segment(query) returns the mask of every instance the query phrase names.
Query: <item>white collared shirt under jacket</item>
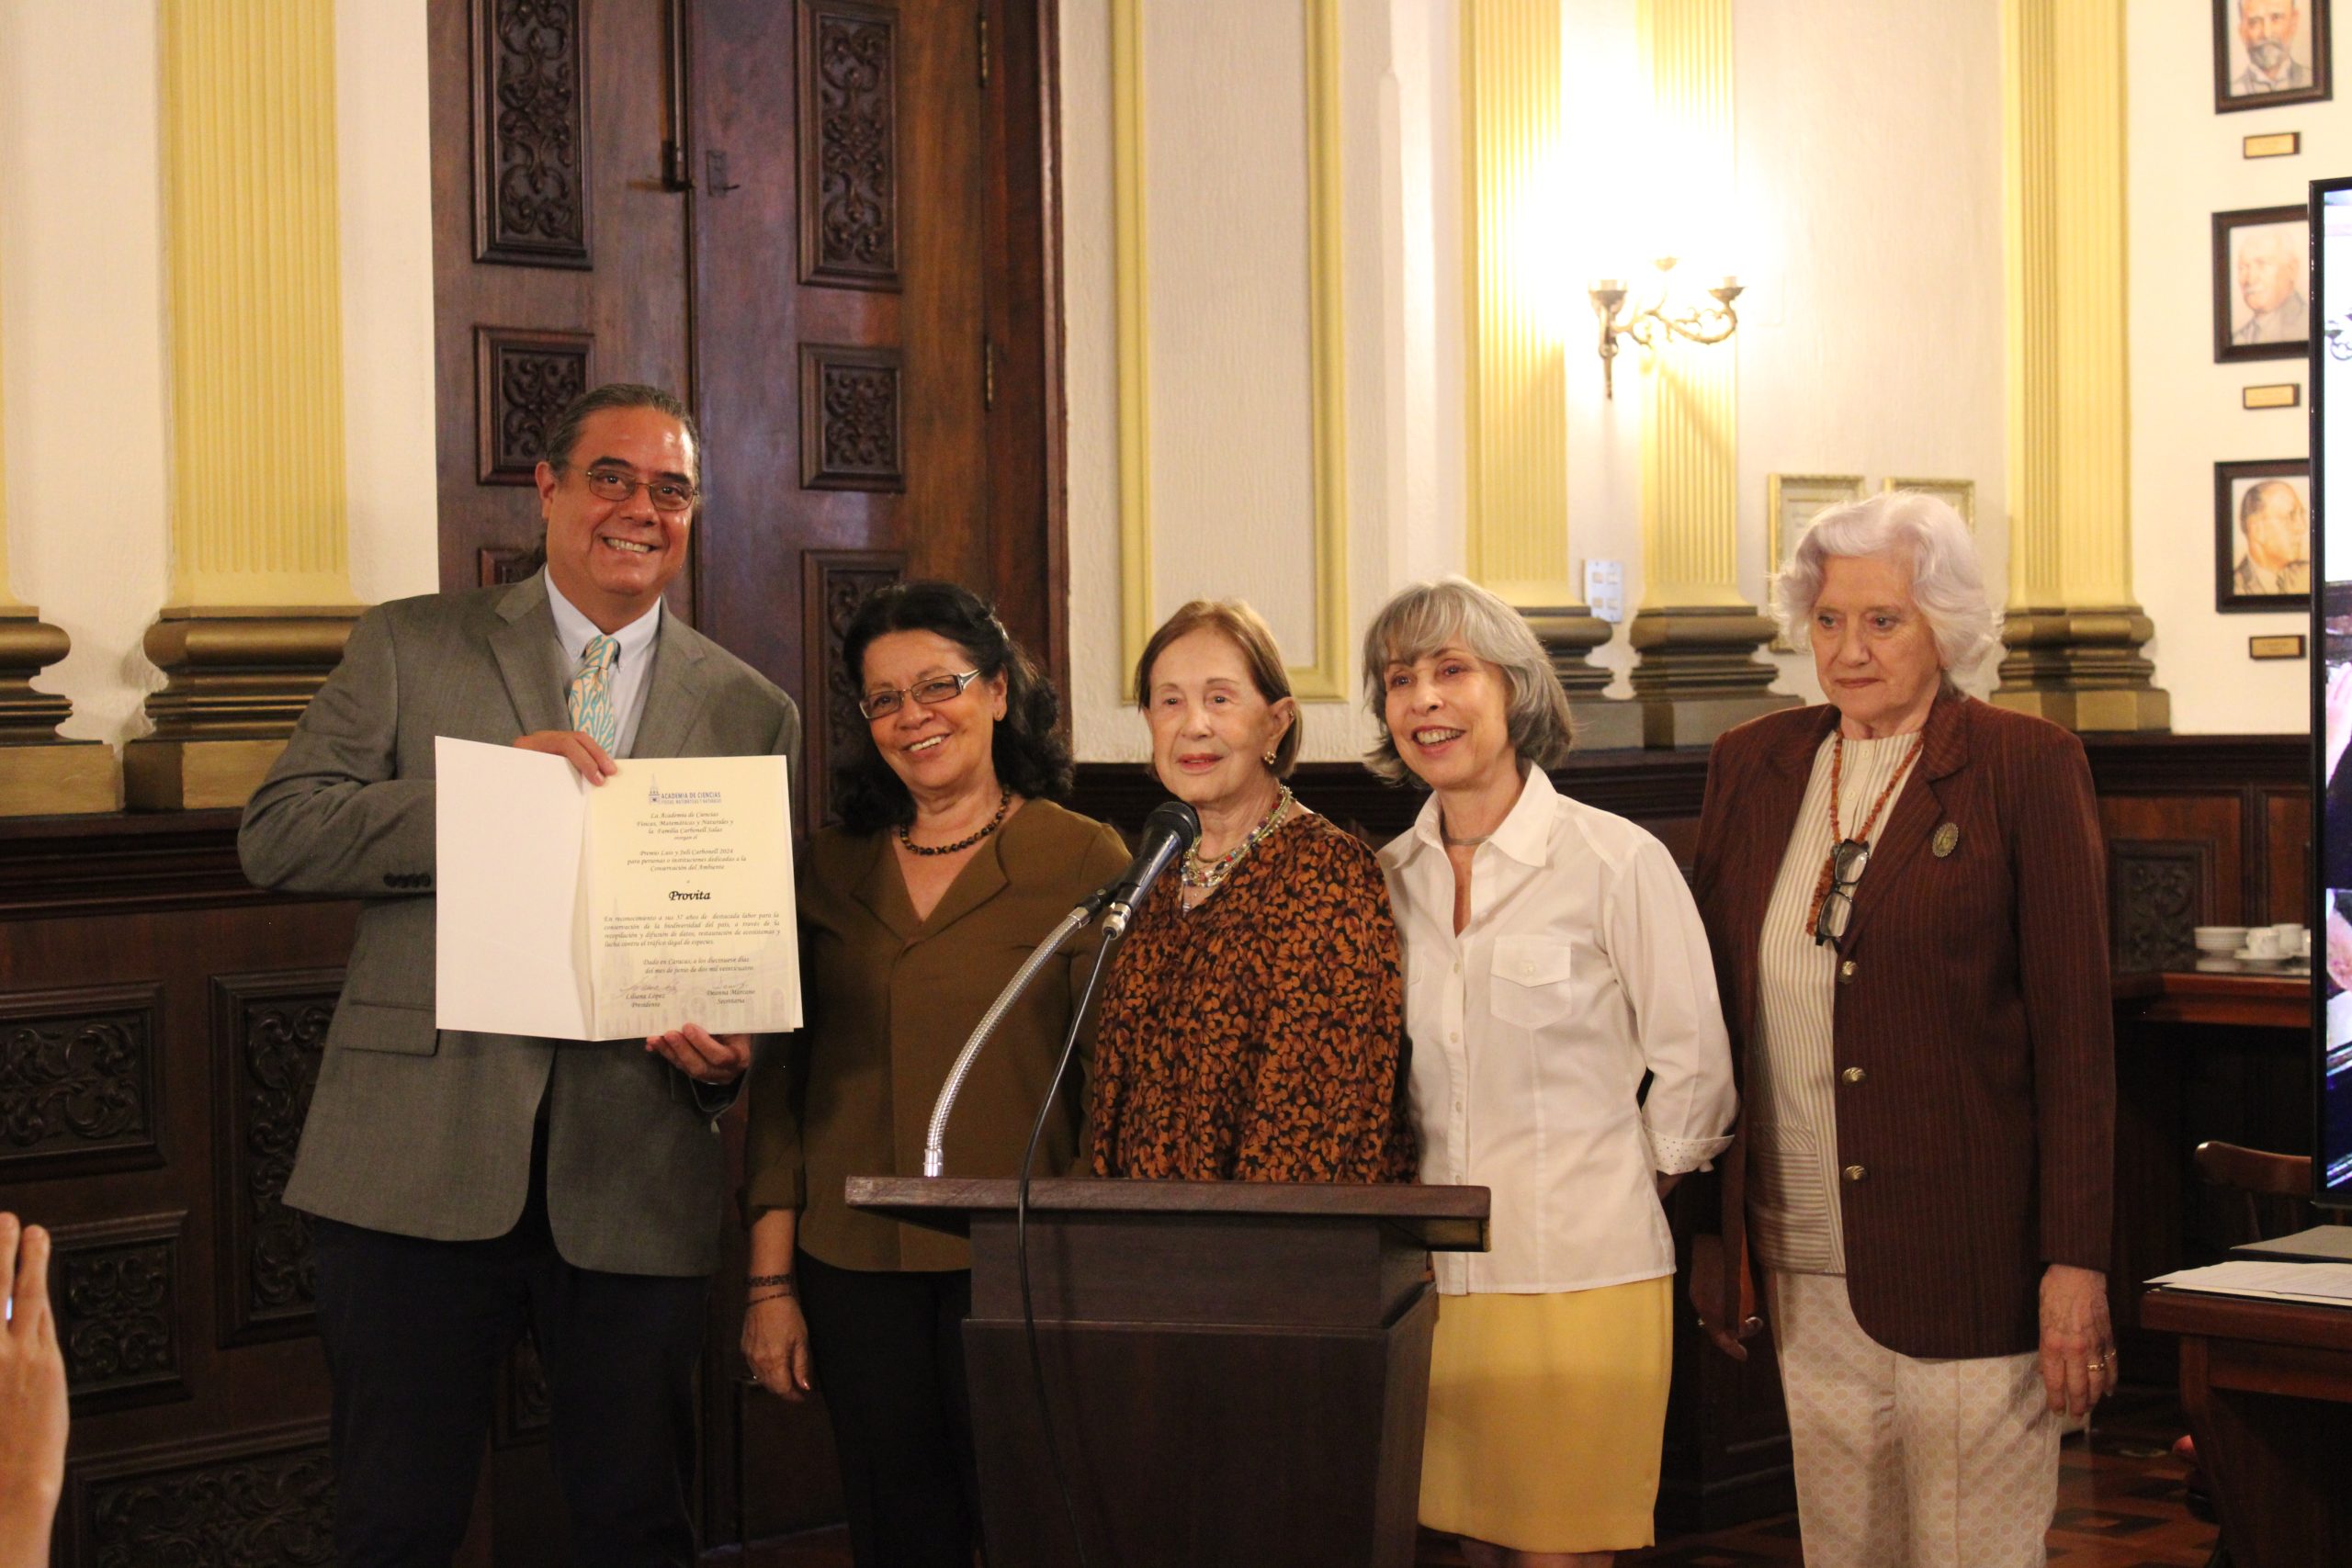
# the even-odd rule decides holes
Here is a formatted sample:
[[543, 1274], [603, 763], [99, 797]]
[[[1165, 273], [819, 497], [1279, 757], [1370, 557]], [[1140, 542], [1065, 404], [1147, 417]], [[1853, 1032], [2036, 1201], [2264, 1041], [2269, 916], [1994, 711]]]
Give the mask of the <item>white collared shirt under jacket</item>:
[[[1412, 1102], [1424, 1183], [1487, 1185], [1491, 1190], [1490, 1252], [1436, 1254], [1440, 1292], [1537, 1293], [1597, 1288], [1673, 1274], [1674, 1247], [1652, 1174], [1699, 1170], [1728, 1145], [1736, 1101], [1727, 1040], [1704, 931], [1686, 883], [1667, 848], [1634, 822], [1562, 796], [1541, 769], [1531, 768], [1520, 798], [1497, 832], [1473, 852], [1470, 919], [1459, 937], [1453, 931], [1453, 884], [1432, 796], [1411, 829], [1381, 852], [1403, 947]], [[1654, 1076], [1645, 1100], [1635, 1101], [1645, 1072]]]

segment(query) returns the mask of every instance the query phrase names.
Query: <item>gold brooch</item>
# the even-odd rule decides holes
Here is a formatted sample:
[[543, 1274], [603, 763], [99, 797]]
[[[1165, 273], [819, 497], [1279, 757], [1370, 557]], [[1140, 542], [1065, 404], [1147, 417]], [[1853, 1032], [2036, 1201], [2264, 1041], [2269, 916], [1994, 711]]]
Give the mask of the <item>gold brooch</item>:
[[1948, 821], [1939, 827], [1931, 840], [1932, 853], [1939, 858], [1948, 858], [1956, 849], [1961, 835], [1957, 824]]

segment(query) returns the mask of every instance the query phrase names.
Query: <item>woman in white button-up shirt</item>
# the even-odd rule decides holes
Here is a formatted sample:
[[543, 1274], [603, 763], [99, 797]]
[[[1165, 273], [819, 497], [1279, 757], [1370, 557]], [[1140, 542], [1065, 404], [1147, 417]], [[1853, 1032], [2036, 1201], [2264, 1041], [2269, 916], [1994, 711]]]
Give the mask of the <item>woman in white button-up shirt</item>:
[[1413, 775], [1433, 792], [1413, 828], [1381, 852], [1404, 949], [1412, 1104], [1424, 1181], [1487, 1185], [1493, 1192], [1490, 1252], [1438, 1257], [1440, 1294], [1419, 1509], [1424, 1525], [1458, 1535], [1476, 1564], [1608, 1563], [1615, 1551], [1650, 1544], [1670, 1363], [1673, 1247], [1660, 1199], [1679, 1174], [1702, 1168], [1728, 1144], [1735, 1100], [1727, 1042], [1703, 929], [1679, 871], [1664, 845], [1634, 823], [1560, 795], [1544, 772], [1569, 752], [1570, 715], [1547, 656], [1518, 614], [1485, 589], [1453, 579], [1406, 589], [1380, 612], [1366, 637], [1367, 694], [1384, 736], [1369, 764], [1389, 779]]

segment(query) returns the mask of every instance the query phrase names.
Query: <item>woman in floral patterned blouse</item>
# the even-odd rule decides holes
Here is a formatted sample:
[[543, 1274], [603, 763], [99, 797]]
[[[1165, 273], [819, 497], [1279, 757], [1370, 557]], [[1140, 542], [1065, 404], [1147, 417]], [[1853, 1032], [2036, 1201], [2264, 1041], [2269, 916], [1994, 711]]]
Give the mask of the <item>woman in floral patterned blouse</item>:
[[1374, 854], [1350, 834], [1299, 804], [1283, 783], [1300, 750], [1297, 716], [1280, 653], [1262, 618], [1240, 602], [1193, 602], [1178, 611], [1151, 638], [1136, 668], [1135, 695], [1151, 728], [1154, 769], [1164, 785], [1199, 812], [1204, 831], [1177, 876], [1161, 878], [1142, 905], [1104, 987], [1089, 1094], [1092, 1168], [1098, 1176], [1176, 1179], [1410, 1181], [1415, 1168], [1406, 1090], [1398, 947], [1383, 877]]

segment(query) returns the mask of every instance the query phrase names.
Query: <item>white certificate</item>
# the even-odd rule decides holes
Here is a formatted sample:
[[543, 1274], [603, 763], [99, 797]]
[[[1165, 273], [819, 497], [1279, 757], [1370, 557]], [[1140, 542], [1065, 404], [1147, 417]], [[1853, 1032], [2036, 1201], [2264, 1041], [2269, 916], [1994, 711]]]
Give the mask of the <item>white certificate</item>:
[[591, 785], [558, 756], [444, 738], [436, 739], [436, 1025], [445, 1029], [585, 1040], [643, 1036], [694, 1022], [716, 1033], [795, 1030], [801, 1021], [786, 764], [782, 757], [624, 760], [602, 786]]

